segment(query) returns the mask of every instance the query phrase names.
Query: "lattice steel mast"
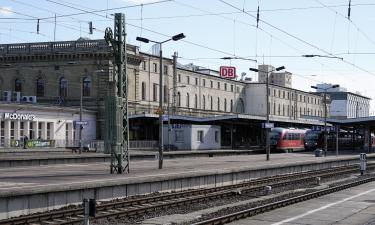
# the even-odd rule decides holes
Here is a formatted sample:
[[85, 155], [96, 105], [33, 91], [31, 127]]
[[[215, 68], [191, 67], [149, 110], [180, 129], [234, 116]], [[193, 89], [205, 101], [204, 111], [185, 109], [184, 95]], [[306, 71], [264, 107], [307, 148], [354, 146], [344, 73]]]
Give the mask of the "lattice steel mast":
[[125, 15], [122, 13], [116, 13], [114, 23], [114, 36], [110, 27], [106, 28], [105, 33], [105, 39], [112, 48], [114, 59], [113, 77], [116, 85], [112, 86], [114, 90], [107, 96], [105, 108], [106, 116], [106, 133], [105, 144], [107, 152], [111, 152], [111, 157], [110, 172], [114, 174], [115, 170], [118, 174], [129, 173], [129, 165], [128, 136], [129, 132], [128, 123], [128, 103], [127, 72], [126, 74], [127, 62], [126, 50]]

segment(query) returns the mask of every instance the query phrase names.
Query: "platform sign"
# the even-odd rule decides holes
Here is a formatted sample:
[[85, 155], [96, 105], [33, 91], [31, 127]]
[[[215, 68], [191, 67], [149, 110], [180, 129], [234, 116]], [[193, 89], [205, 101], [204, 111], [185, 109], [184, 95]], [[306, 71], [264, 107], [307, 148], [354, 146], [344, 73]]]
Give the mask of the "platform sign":
[[235, 67], [227, 66], [220, 66], [220, 76], [223, 78], [235, 79], [236, 77], [236, 69]]
[[[324, 131], [324, 126], [312, 126], [311, 130], [314, 131]], [[334, 126], [328, 127], [327, 125], [326, 130], [328, 132], [332, 132], [336, 131], [336, 126]]]
[[262, 128], [268, 129], [273, 128], [274, 128], [274, 123], [262, 123]]
[[78, 125], [84, 125], [82, 126], [87, 125], [88, 125], [88, 121], [75, 121], [75, 124]]

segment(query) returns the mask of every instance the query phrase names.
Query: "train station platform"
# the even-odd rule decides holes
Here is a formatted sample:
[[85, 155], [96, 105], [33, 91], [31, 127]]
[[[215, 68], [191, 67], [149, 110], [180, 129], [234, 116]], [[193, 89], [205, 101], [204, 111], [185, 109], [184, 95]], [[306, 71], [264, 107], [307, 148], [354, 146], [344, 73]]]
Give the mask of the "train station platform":
[[[82, 154], [78, 154], [78, 152], [73, 152], [67, 149], [47, 150], [43, 151], [42, 149], [28, 151], [28, 149], [12, 149], [14, 150], [0, 151], [0, 168], [5, 168], [23, 166], [33, 166], [44, 165], [61, 164], [84, 163], [106, 162], [110, 162], [110, 155], [108, 154], [92, 152], [82, 152]], [[248, 155], [256, 153], [260, 151], [259, 149], [245, 150], [210, 150], [188, 151], [178, 151], [164, 152], [164, 158], [167, 159], [179, 158], [212, 157], [238, 155]], [[157, 151], [130, 150], [130, 160], [157, 160]]]
[[[176, 191], [185, 189], [218, 186], [237, 183], [260, 177], [327, 168], [335, 166], [341, 166], [359, 163], [359, 155], [316, 157], [311, 153], [285, 153], [281, 154], [271, 154], [271, 160], [267, 161], [264, 154], [258, 155], [243, 155], [239, 156], [168, 159], [164, 160], [164, 168], [159, 171], [157, 161], [146, 160], [132, 161], [130, 165], [130, 174], [109, 174], [109, 163], [105, 162], [99, 163], [63, 164], [6, 168], [0, 168], [0, 219], [59, 208], [71, 204], [80, 204], [83, 198], [94, 198], [100, 201], [161, 191]], [[375, 160], [375, 154], [368, 154], [368, 161]]]

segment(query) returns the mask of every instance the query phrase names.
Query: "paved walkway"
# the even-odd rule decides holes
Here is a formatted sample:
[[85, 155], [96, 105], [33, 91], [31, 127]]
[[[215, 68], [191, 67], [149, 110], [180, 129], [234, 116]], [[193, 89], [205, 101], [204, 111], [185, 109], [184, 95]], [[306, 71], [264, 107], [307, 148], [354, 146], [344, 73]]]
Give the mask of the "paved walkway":
[[345, 190], [293, 205], [268, 212], [246, 219], [230, 223], [230, 225], [307, 225], [311, 224], [318, 225], [329, 225], [333, 224], [338, 225], [375, 225], [375, 183], [369, 183], [363, 185]]
[[[271, 161], [266, 161], [265, 155], [249, 155], [203, 158], [185, 158], [164, 160], [164, 168], [161, 170], [157, 169], [158, 161], [135, 161], [130, 163], [130, 174], [126, 174], [118, 175], [109, 173], [109, 163], [70, 164], [52, 165], [33, 167], [35, 166], [8, 168], [0, 168], [0, 192], [10, 192], [16, 189], [26, 190], [32, 188], [65, 184], [71, 184], [99, 182], [104, 183], [115, 182], [137, 178], [143, 178], [152, 179], [156, 177], [192, 176], [192, 174], [215, 173], [221, 173], [231, 171], [237, 171], [243, 168], [256, 168], [266, 166], [273, 166], [306, 162], [322, 162], [326, 160], [338, 159], [334, 156], [317, 158], [311, 153], [284, 153], [282, 154], [271, 154]], [[351, 156], [339, 156], [340, 160]]]

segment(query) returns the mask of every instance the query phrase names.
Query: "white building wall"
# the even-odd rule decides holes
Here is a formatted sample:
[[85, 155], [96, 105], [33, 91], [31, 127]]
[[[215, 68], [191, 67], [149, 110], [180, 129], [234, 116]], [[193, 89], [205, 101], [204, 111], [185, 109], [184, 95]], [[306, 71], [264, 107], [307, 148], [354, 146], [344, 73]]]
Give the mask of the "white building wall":
[[[205, 125], [192, 125], [191, 130], [191, 149], [193, 150], [214, 149], [220, 149], [221, 144], [220, 143], [220, 128], [219, 126]], [[201, 143], [198, 139], [198, 134], [199, 130], [203, 132], [203, 140]], [[215, 141], [215, 132], [217, 132], [218, 137]]]
[[[221, 140], [220, 126], [208, 125], [201, 125], [181, 124], [173, 125], [170, 134], [170, 143], [175, 146], [180, 150], [193, 150], [214, 149], [220, 149], [221, 143], [220, 138]], [[168, 126], [164, 125], [163, 129], [164, 133], [163, 140], [165, 145], [169, 144], [168, 143]], [[198, 131], [203, 131], [203, 142], [198, 141]], [[215, 132], [217, 132], [217, 138], [219, 139], [215, 140]], [[180, 139], [176, 137], [178, 135]]]
[[[20, 123], [23, 122], [24, 126], [24, 135], [28, 136], [29, 139], [36, 139], [51, 140], [55, 140], [55, 147], [62, 147], [75, 144], [74, 140], [78, 141], [78, 125], [75, 133], [73, 126], [74, 121], [79, 121], [79, 111], [77, 108], [61, 107], [58, 108], [54, 107], [48, 107], [37, 105], [7, 104], [2, 104], [0, 108], [0, 121], [4, 121], [4, 134], [2, 135], [8, 144], [8, 147], [11, 139], [10, 125], [13, 121], [15, 125], [14, 135], [15, 134], [14, 140], [21, 140], [20, 131]], [[84, 127], [82, 134], [83, 143], [88, 144], [96, 138], [96, 114], [93, 112], [83, 111], [83, 121], [88, 121], [88, 125]], [[30, 114], [34, 116], [33, 120], [13, 119], [4, 118], [4, 113], [15, 113], [21, 115]], [[49, 132], [46, 130], [49, 125]], [[66, 129], [68, 126], [68, 132]], [[73, 136], [74, 132], [76, 136]]]
[[349, 112], [348, 110], [349, 110], [347, 106], [347, 100], [332, 100], [331, 105], [331, 116], [338, 117], [346, 117]]

